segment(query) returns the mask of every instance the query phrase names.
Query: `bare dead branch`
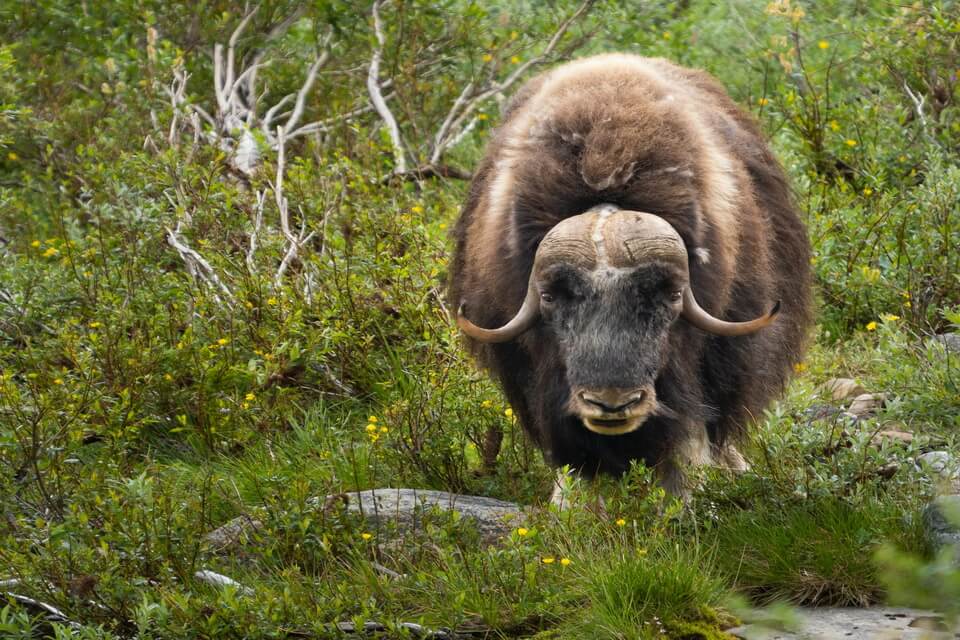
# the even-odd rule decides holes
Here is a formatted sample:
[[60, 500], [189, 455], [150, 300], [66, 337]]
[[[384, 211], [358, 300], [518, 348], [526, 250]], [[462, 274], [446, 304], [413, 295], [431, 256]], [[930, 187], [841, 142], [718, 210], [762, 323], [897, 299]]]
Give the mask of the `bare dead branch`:
[[[176, 229], [166, 228], [168, 242], [178, 253], [185, 264], [189, 274], [204, 283], [222, 292], [231, 307], [235, 299], [233, 294], [218, 276], [213, 268], [205, 258], [195, 250], [189, 246], [181, 236], [182, 221], [177, 223]], [[214, 298], [219, 302], [223, 302], [215, 292]]]
[[571, 26], [589, 12], [597, 0], [585, 0], [578, 8], [560, 24], [540, 54], [529, 59], [520, 65], [501, 81], [497, 81], [492, 74], [481, 84], [472, 81], [467, 84], [455, 101], [434, 138], [429, 157], [430, 164], [437, 164], [444, 153], [462, 140], [477, 123], [473, 115], [483, 102], [494, 96], [505, 92], [532, 68], [551, 60], [558, 45]]
[[254, 227], [249, 238], [249, 247], [246, 256], [246, 262], [250, 275], [256, 275], [257, 271], [254, 258], [257, 248], [259, 234], [262, 227], [263, 217], [263, 212], [266, 196], [266, 191], [261, 190], [256, 193], [256, 202], [254, 223]]
[[916, 93], [913, 92], [906, 81], [904, 81], [903, 86], [908, 96], [914, 104], [914, 107], [922, 126], [926, 129], [927, 123], [924, 111], [926, 96], [920, 92]]
[[281, 231], [287, 242], [287, 249], [275, 275], [274, 282], [275, 286], [279, 288], [282, 282], [283, 277], [291, 262], [298, 257], [299, 252], [303, 245], [312, 239], [314, 232], [306, 232], [306, 219], [301, 214], [301, 227], [298, 234], [293, 233], [290, 226], [288, 201], [283, 194], [283, 174], [285, 166], [285, 150], [286, 136], [282, 126], [277, 128], [278, 156], [277, 173], [273, 188], [276, 202], [280, 216]]
[[373, 51], [367, 77], [367, 88], [372, 102], [378, 114], [384, 122], [388, 131], [393, 149], [394, 161], [394, 172], [401, 174], [406, 172], [406, 161], [404, 147], [399, 128], [396, 120], [383, 97], [379, 79], [379, 73], [383, 49], [385, 45], [385, 38], [379, 12], [383, 0], [375, 0], [372, 7], [372, 12], [374, 23], [374, 28], [377, 44]]

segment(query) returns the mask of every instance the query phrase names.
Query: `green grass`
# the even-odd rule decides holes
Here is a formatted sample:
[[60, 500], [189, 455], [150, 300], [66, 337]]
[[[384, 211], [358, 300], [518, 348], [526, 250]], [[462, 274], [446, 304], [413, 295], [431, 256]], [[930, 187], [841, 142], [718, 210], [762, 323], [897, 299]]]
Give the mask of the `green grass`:
[[904, 548], [922, 550], [924, 545], [917, 511], [904, 512], [901, 507], [882, 500], [863, 501], [854, 506], [840, 499], [827, 497], [777, 509], [749, 509], [726, 518], [716, 532], [716, 549], [725, 575], [731, 576], [737, 588], [761, 603], [785, 601], [795, 604], [829, 606], [866, 606], [881, 602], [885, 589], [875, 569], [873, 554], [883, 541]]

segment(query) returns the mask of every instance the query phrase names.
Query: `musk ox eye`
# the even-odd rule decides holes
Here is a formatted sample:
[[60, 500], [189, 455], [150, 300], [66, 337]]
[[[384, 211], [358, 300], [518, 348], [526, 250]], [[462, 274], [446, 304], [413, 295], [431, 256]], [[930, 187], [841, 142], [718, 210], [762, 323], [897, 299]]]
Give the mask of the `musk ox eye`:
[[682, 298], [682, 290], [674, 290], [670, 292], [669, 298], [672, 303], [677, 303], [681, 302]]
[[548, 292], [542, 292], [540, 295], [541, 301], [544, 303], [551, 303], [555, 300], [554, 295]]

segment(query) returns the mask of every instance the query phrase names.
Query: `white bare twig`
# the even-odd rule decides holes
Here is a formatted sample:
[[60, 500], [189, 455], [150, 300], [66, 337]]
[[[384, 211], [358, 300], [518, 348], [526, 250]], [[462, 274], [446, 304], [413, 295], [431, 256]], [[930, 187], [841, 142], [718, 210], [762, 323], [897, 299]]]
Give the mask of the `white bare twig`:
[[467, 84], [455, 101], [434, 138], [429, 157], [430, 164], [438, 163], [443, 154], [461, 140], [476, 123], [475, 119], [471, 119], [476, 110], [488, 99], [507, 90], [526, 74], [528, 70], [549, 60], [563, 37], [572, 25], [587, 13], [596, 0], [585, 0], [578, 9], [559, 25], [542, 52], [522, 63], [501, 81], [491, 78], [482, 84], [472, 81]]
[[379, 12], [383, 0], [374, 0], [372, 11], [374, 23], [374, 28], [377, 44], [373, 51], [367, 78], [367, 86], [371, 101], [379, 115], [386, 125], [392, 144], [394, 157], [394, 173], [406, 173], [406, 160], [403, 142], [396, 119], [383, 98], [379, 77], [379, 73], [383, 49], [385, 45], [385, 38]]
[[256, 275], [257, 271], [254, 258], [257, 248], [259, 234], [262, 227], [263, 217], [263, 212], [266, 196], [266, 191], [262, 190], [257, 192], [256, 197], [257, 199], [255, 211], [254, 227], [249, 238], [249, 247], [246, 256], [246, 262], [250, 275]]
[[[189, 274], [208, 285], [221, 291], [231, 306], [234, 301], [234, 296], [227, 286], [222, 282], [209, 262], [200, 254], [188, 245], [181, 235], [182, 221], [177, 224], [175, 229], [166, 228], [168, 244], [175, 248], [184, 262]], [[215, 299], [222, 303], [220, 297], [214, 292]]]
[[168, 144], [171, 147], [179, 145], [179, 120], [181, 108], [185, 101], [185, 94], [189, 75], [182, 65], [178, 65], [173, 69], [174, 77], [170, 86], [164, 88], [170, 99], [172, 110], [172, 116], [167, 138]]
[[915, 94], [910, 88], [907, 82], [904, 81], [903, 86], [909, 97], [913, 103], [917, 114], [923, 127], [926, 128], [927, 123], [924, 111], [924, 108], [926, 96], [921, 93]]
[[[232, 166], [243, 175], [249, 176], [260, 166], [262, 159], [261, 144], [253, 132], [259, 129], [268, 147], [275, 150], [278, 144], [274, 132], [277, 120], [285, 117], [284, 128], [296, 137], [323, 130], [323, 122], [313, 122], [300, 126], [306, 107], [306, 101], [320, 71], [329, 61], [333, 32], [330, 28], [320, 42], [320, 52], [309, 67], [304, 81], [297, 93], [286, 96], [268, 109], [262, 119], [259, 114], [260, 101], [266, 91], [258, 92], [256, 87], [259, 70], [270, 63], [263, 61], [263, 52], [256, 53], [249, 64], [238, 68], [237, 44], [257, 11], [256, 6], [243, 17], [226, 44], [218, 43], [214, 45], [214, 94], [217, 110], [213, 115], [199, 105], [187, 104], [186, 94], [187, 74], [180, 68], [174, 72], [175, 78], [170, 88], [165, 88], [175, 109], [167, 140], [173, 145], [179, 143], [180, 111], [185, 107], [190, 109], [211, 128], [205, 137], [231, 155]], [[268, 41], [284, 33], [301, 13], [302, 8], [273, 28], [267, 37]], [[279, 113], [291, 100], [295, 104], [289, 113]]]
[[292, 261], [298, 257], [299, 252], [303, 245], [311, 240], [315, 232], [306, 230], [306, 220], [301, 211], [301, 228], [297, 234], [293, 233], [290, 226], [288, 201], [283, 194], [283, 174], [285, 166], [285, 148], [286, 136], [282, 126], [277, 128], [278, 154], [277, 174], [273, 188], [276, 202], [280, 216], [281, 231], [288, 243], [287, 249], [275, 275], [274, 283], [276, 287], [280, 287], [284, 275]]

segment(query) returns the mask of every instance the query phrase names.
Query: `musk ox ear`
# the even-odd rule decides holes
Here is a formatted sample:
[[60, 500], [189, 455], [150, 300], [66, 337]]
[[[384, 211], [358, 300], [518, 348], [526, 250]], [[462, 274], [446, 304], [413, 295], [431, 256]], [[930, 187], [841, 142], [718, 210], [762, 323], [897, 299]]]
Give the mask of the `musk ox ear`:
[[702, 308], [697, 302], [690, 287], [686, 286], [683, 293], [683, 306], [682, 315], [690, 323], [704, 331], [721, 336], [740, 336], [750, 334], [770, 325], [774, 322], [780, 310], [781, 302], [777, 301], [769, 313], [753, 320], [742, 322], [730, 322], [721, 320], [711, 315]]
[[457, 323], [462, 332], [469, 337], [483, 343], [497, 343], [506, 342], [514, 339], [532, 327], [536, 322], [539, 316], [539, 290], [536, 285], [533, 273], [531, 273], [525, 298], [519, 310], [511, 320], [498, 329], [485, 329], [477, 326], [464, 316], [465, 303], [461, 302], [457, 314]]

